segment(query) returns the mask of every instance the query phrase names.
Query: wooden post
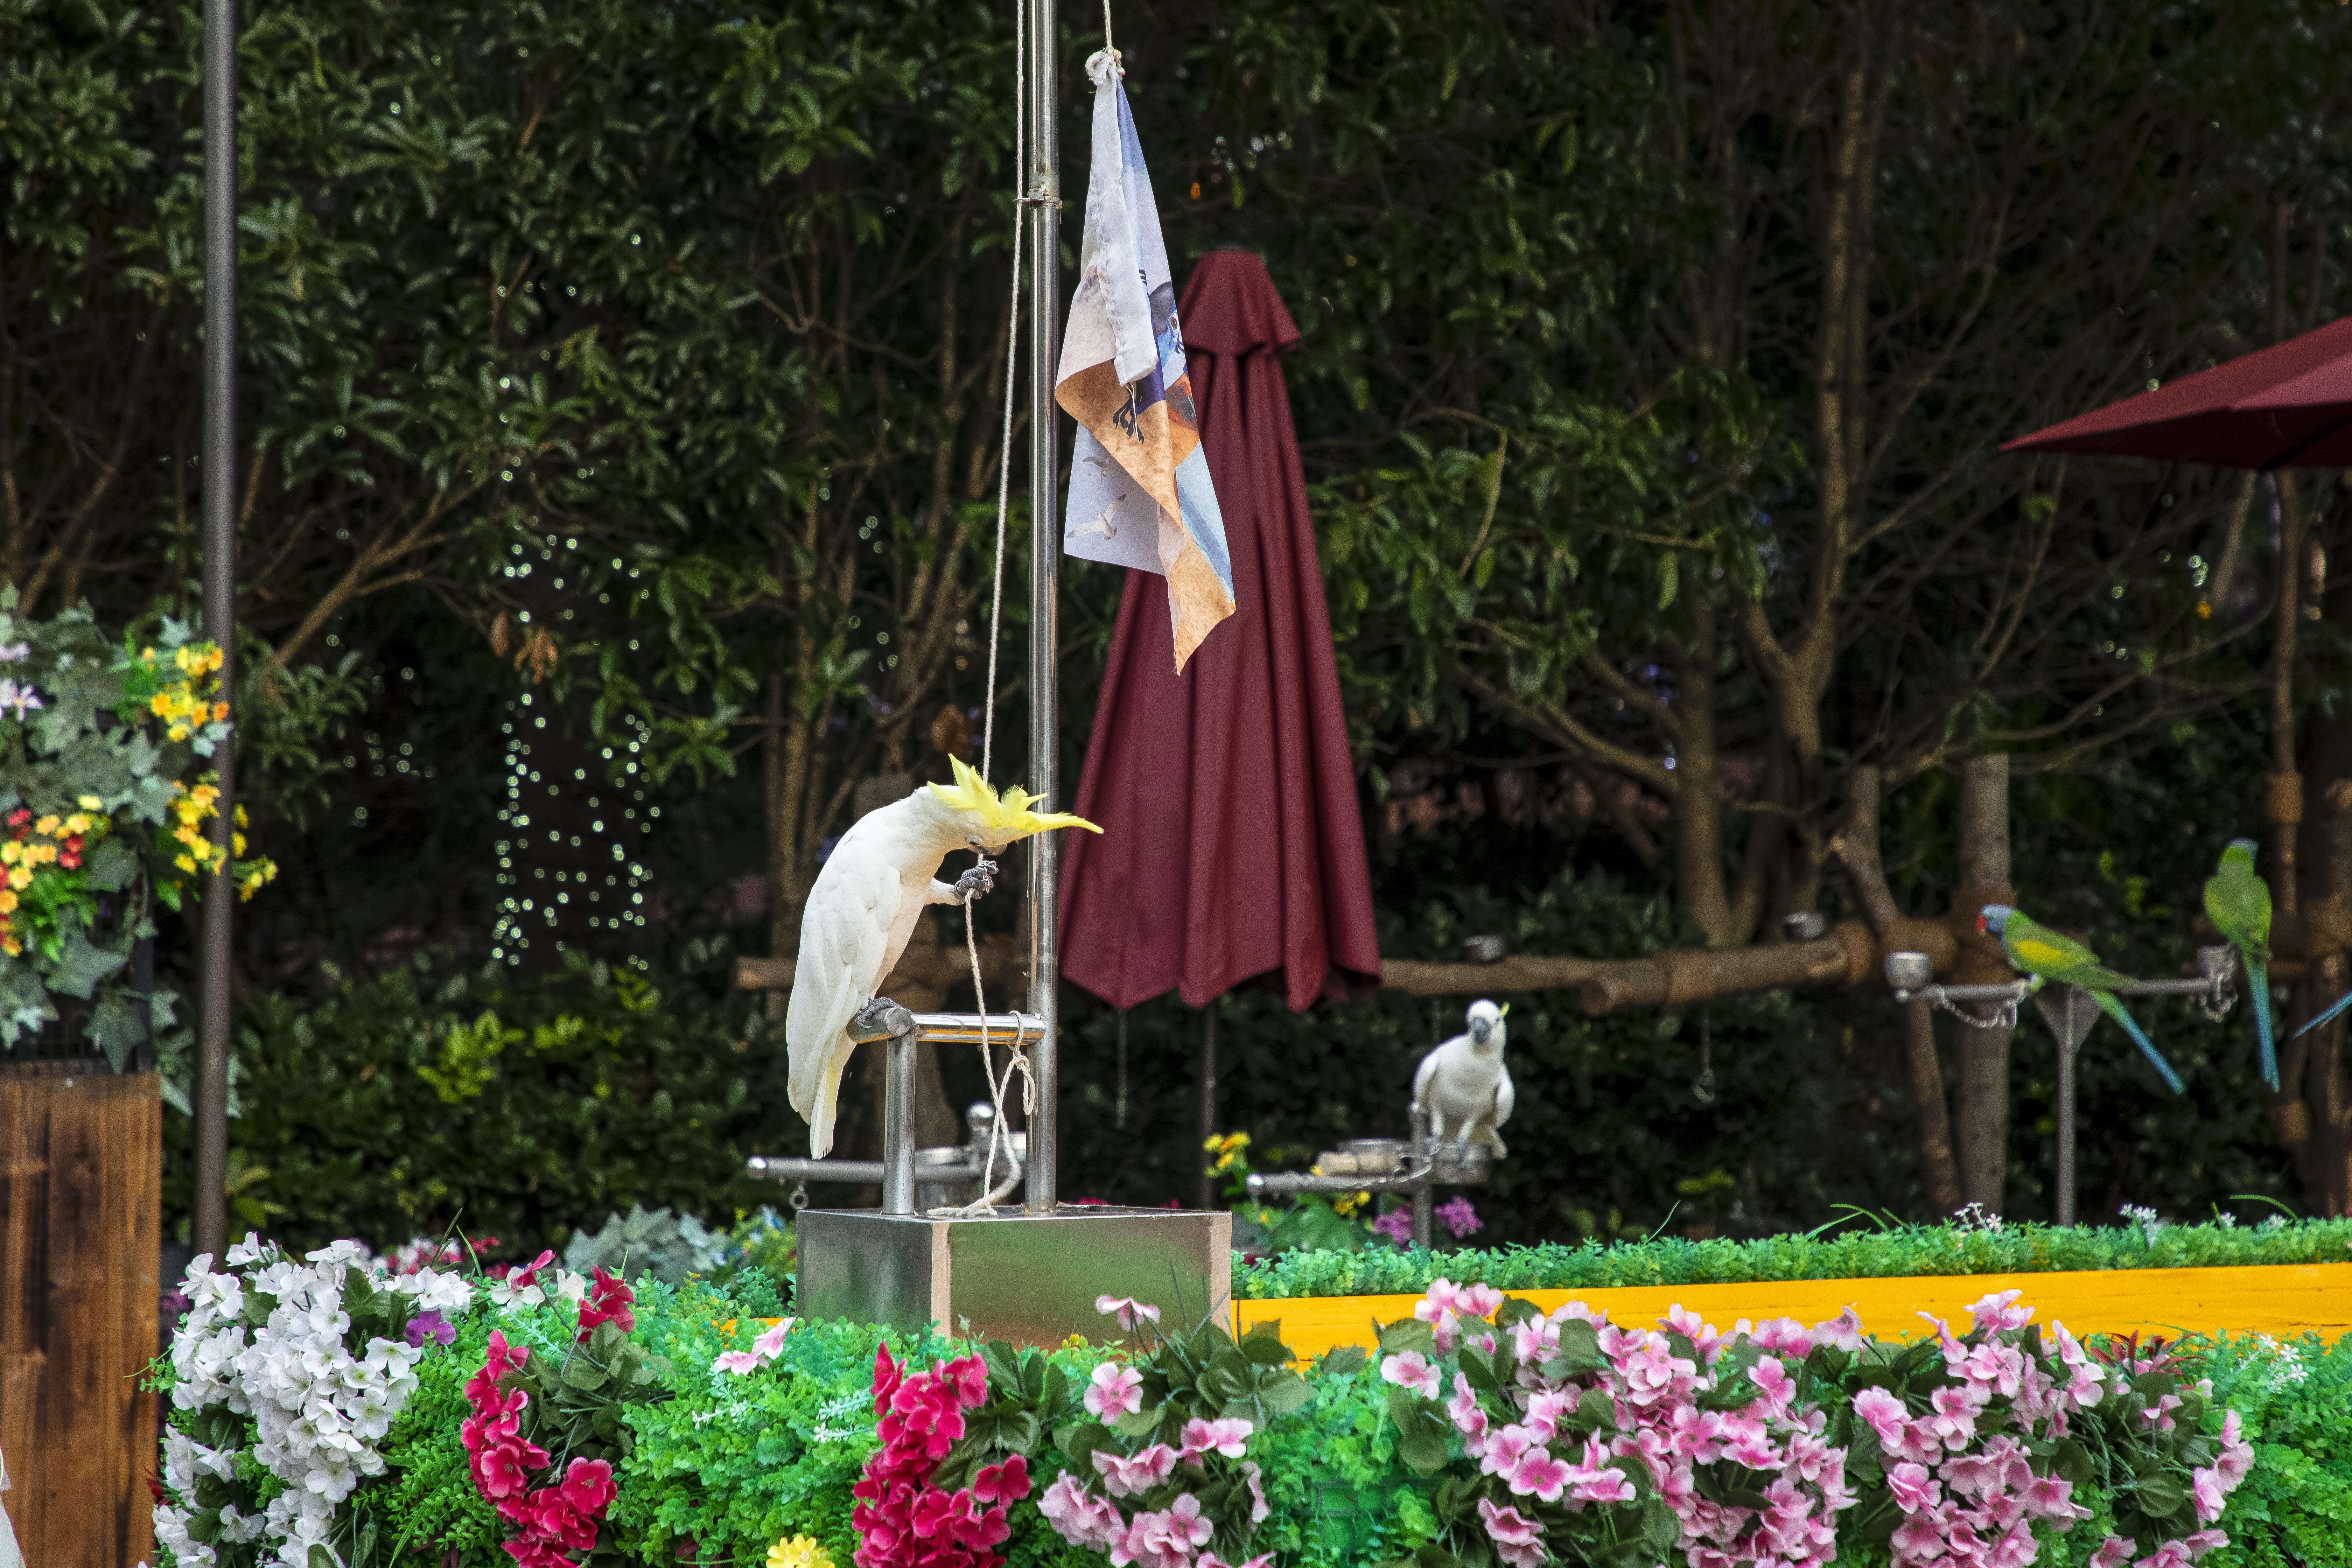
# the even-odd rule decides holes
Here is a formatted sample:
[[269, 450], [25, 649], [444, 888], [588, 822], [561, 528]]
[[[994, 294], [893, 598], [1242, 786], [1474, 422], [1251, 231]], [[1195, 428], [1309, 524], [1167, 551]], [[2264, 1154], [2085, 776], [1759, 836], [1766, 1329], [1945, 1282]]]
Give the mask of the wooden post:
[[0, 1065], [0, 1453], [5, 1456], [13, 1489], [1, 1494], [27, 1563], [124, 1568], [152, 1558], [152, 1501], [147, 1480], [156, 1466], [156, 1395], [138, 1389], [137, 1377], [158, 1351], [161, 1142], [160, 1079], [153, 1074], [113, 1075], [99, 1058]]
[[[2009, 1118], [2009, 1067], [2013, 1027], [1962, 1027], [1958, 1128], [1959, 1176], [1963, 1199], [1998, 1213], [2003, 1198]], [[1958, 838], [1958, 880], [1952, 910], [1956, 924], [1970, 920], [1986, 902], [2011, 903], [2008, 811], [2009, 760], [2005, 753], [1969, 759], [1963, 765]], [[1972, 924], [1962, 942], [1957, 979], [1962, 983], [2002, 983], [2013, 977], [1995, 941], [1974, 932]]]

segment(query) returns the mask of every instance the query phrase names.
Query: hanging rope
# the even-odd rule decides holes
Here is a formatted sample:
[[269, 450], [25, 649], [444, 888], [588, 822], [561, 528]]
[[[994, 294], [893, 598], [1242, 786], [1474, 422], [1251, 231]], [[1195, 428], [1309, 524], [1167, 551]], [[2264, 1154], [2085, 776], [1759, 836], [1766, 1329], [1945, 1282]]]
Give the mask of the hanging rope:
[[[1001, 627], [1003, 574], [1006, 547], [1011, 451], [1015, 416], [1024, 221], [1026, 195], [1026, 89], [1028, 44], [1023, 0], [1014, 0], [1015, 121], [1013, 146], [1015, 187], [1003, 400], [992, 569], [988, 663], [983, 704], [982, 779], [992, 777], [992, 752]], [[1035, 1083], [1028, 1056], [1017, 1031], [1003, 1076], [996, 1074], [987, 1022], [988, 1012], [971, 899], [962, 902], [968, 956], [980, 1026], [980, 1046], [994, 1117], [981, 1175], [982, 1194], [974, 1203], [954, 1210], [957, 1214], [991, 1212], [1023, 1178], [1020, 1168], [1000, 1186], [991, 1190], [1000, 1150], [1007, 1137], [1003, 1101], [1016, 1072], [1022, 1079], [1024, 1120], [1035, 1114]]]

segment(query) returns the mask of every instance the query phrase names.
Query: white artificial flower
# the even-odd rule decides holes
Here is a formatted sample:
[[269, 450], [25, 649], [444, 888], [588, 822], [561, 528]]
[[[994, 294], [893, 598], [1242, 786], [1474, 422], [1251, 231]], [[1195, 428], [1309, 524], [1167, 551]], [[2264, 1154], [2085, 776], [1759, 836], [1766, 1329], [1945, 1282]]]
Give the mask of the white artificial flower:
[[262, 1515], [242, 1513], [232, 1505], [224, 1505], [220, 1510], [219, 1539], [233, 1543], [239, 1543], [257, 1539], [267, 1528]]
[[490, 1287], [490, 1293], [493, 1303], [501, 1310], [510, 1310], [518, 1307], [536, 1307], [544, 1303], [546, 1297], [543, 1289], [536, 1283], [525, 1287], [519, 1290], [514, 1289], [504, 1279], [493, 1281]]
[[562, 1299], [576, 1305], [585, 1299], [589, 1283], [585, 1276], [561, 1269], [557, 1269], [557, 1294]]
[[248, 1231], [242, 1242], [230, 1246], [226, 1256], [226, 1261], [230, 1268], [236, 1268], [261, 1262], [275, 1248], [260, 1240], [257, 1233]]
[[453, 1317], [466, 1311], [472, 1304], [472, 1290], [466, 1279], [458, 1274], [428, 1270], [411, 1276], [417, 1308], [421, 1311], [439, 1311], [446, 1317]]
[[306, 1254], [310, 1262], [331, 1268], [340, 1265], [353, 1265], [365, 1268], [374, 1260], [366, 1246], [353, 1239], [341, 1239]]

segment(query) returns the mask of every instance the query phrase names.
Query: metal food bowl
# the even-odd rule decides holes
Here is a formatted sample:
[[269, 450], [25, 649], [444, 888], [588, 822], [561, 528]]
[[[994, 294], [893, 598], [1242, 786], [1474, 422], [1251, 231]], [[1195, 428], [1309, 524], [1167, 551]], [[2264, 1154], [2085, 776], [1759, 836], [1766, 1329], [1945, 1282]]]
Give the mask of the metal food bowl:
[[1899, 952], [1887, 954], [1885, 960], [1885, 975], [1891, 988], [1902, 992], [1916, 991], [1928, 985], [1933, 980], [1932, 960], [1927, 953]]
[[1489, 1179], [1495, 1163], [1495, 1151], [1491, 1145], [1481, 1142], [1445, 1142], [1432, 1146], [1433, 1177], [1438, 1184], [1458, 1185], [1483, 1184]]
[[1405, 1146], [1402, 1140], [1375, 1138], [1343, 1141], [1339, 1146], [1339, 1153], [1353, 1157], [1352, 1173], [1366, 1175], [1382, 1175], [1396, 1173], [1402, 1165]]

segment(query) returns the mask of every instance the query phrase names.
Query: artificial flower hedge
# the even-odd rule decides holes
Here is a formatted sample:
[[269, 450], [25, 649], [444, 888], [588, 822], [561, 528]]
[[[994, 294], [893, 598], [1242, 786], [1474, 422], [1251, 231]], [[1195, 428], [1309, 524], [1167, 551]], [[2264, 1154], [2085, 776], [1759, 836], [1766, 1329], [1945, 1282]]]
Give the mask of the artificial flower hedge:
[[1882, 1346], [1853, 1324], [1613, 1324], [1575, 1308], [1545, 1316], [1488, 1287], [1433, 1284], [1412, 1319], [1389, 1325], [1377, 1360], [1347, 1349], [1294, 1369], [1271, 1324], [1240, 1339], [1107, 1299], [1103, 1337], [1036, 1352], [783, 1317], [771, 1279], [750, 1271], [728, 1289], [571, 1275], [547, 1257], [498, 1279], [444, 1271], [437, 1248], [413, 1249], [406, 1276], [345, 1242], [293, 1260], [249, 1237], [218, 1273], [201, 1258], [184, 1288], [195, 1305], [155, 1376], [172, 1401], [158, 1526], [166, 1561], [182, 1564], [479, 1568], [632, 1563], [783, 1568], [1321, 1568], [1327, 1564], [1814, 1564], [2263, 1568], [2352, 1560], [2352, 1344], [2233, 1340], [2156, 1345], [2074, 1341], [2006, 1295], [1979, 1304], [1973, 1326]]

